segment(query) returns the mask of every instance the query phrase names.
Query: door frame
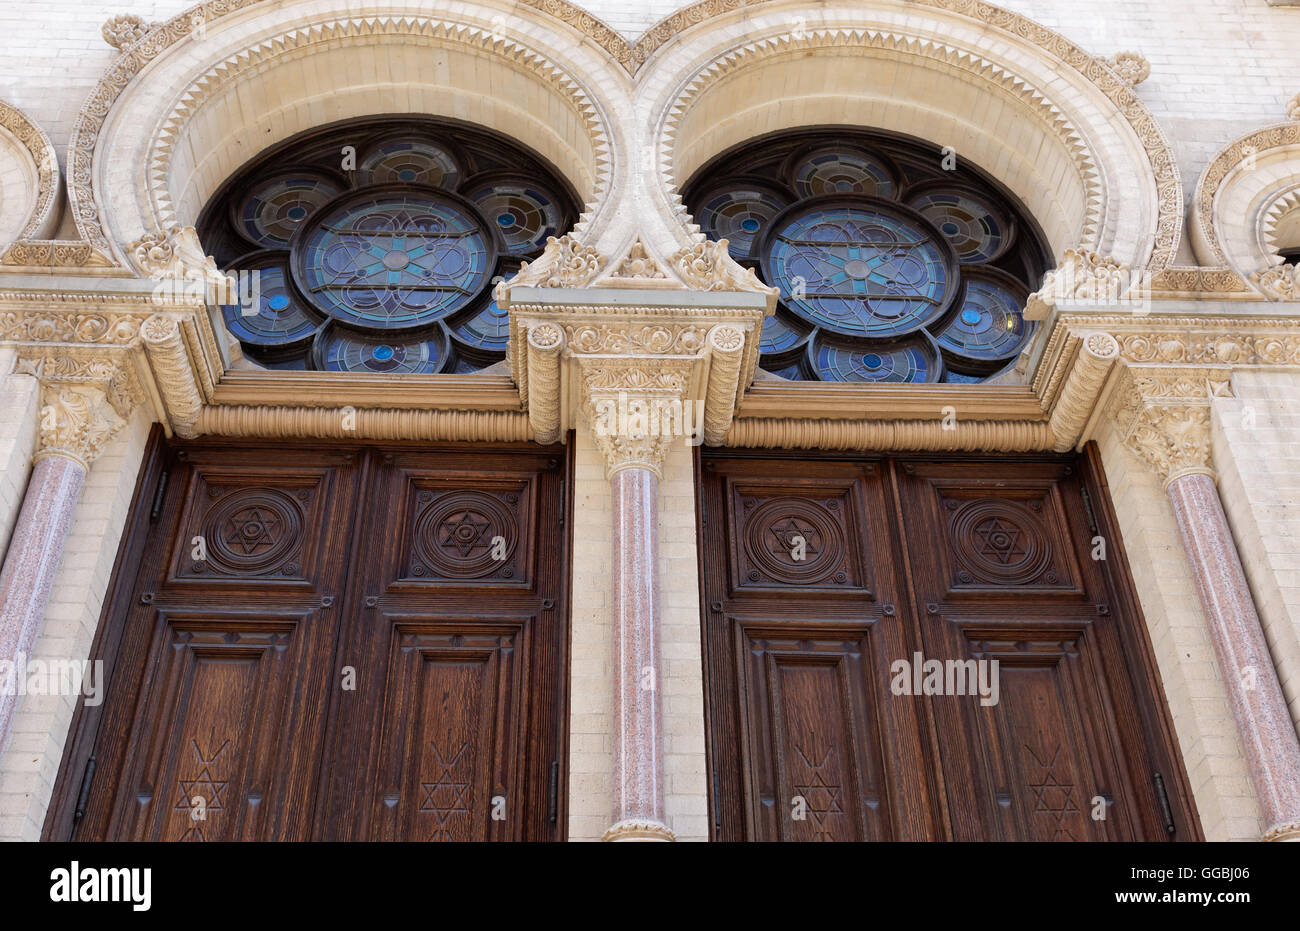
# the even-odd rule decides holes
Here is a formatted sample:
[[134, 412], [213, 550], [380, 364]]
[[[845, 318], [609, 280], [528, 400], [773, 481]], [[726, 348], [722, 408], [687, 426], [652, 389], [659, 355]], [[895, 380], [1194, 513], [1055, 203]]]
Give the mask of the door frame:
[[[129, 600], [138, 580], [136, 574], [151, 534], [156, 508], [165, 500], [164, 480], [183, 451], [194, 449], [247, 448], [283, 449], [287, 443], [299, 449], [327, 449], [333, 451], [385, 449], [430, 452], [554, 455], [561, 465], [563, 548], [559, 585], [562, 601], [556, 615], [561, 626], [556, 725], [558, 784], [554, 840], [562, 841], [568, 838], [568, 779], [570, 742], [572, 631], [572, 603], [574, 467], [574, 444], [544, 446], [528, 443], [431, 442], [359, 440], [340, 445], [324, 440], [269, 440], [257, 438], [211, 437], [188, 441], [167, 438], [157, 422], [150, 432], [88, 657], [104, 662], [103, 682], [109, 682], [122, 647]], [[77, 825], [76, 813], [91, 758], [106, 705], [86, 706], [84, 694], [77, 700], [41, 833], [42, 841], [70, 841]]]

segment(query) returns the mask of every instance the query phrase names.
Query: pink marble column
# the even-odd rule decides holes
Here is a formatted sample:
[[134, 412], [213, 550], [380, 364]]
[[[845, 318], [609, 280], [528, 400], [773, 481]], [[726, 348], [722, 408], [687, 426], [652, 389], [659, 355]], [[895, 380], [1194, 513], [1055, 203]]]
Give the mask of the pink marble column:
[[[78, 499], [86, 474], [85, 465], [67, 456], [54, 454], [38, 458], [31, 475], [0, 575], [0, 661], [21, 662], [29, 656], [43, 621], [54, 578], [62, 556]], [[19, 696], [0, 688], [0, 753], [4, 750]]]
[[603, 835], [605, 840], [673, 840], [673, 835], [666, 825], [664, 794], [663, 725], [659, 696], [660, 664], [660, 596], [658, 582], [658, 477], [645, 467], [625, 467], [612, 474], [613, 554], [614, 690], [614, 825]]
[[1230, 528], [1213, 477], [1201, 472], [1174, 477], [1167, 489], [1208, 619], [1211, 636], [1267, 827], [1263, 838], [1267, 840], [1300, 840], [1300, 741], [1288, 710]]

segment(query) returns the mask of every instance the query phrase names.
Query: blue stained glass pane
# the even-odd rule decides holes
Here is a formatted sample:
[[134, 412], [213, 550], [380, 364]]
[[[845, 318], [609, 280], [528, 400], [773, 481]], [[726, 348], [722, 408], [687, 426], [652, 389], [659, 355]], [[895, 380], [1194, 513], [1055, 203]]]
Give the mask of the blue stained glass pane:
[[923, 230], [900, 218], [864, 207], [838, 206], [811, 210], [788, 219], [772, 240], [767, 258], [768, 281], [779, 289], [788, 306], [802, 317], [840, 334], [878, 337], [913, 332], [942, 313], [953, 288], [942, 247]]
[[948, 383], [963, 384], [976, 384], [985, 381], [986, 376], [981, 376], [969, 375], [948, 370], [943, 380]]
[[222, 310], [227, 327], [239, 340], [256, 346], [273, 347], [288, 345], [310, 337], [318, 325], [318, 319], [312, 317], [294, 297], [284, 269], [280, 267], [256, 269], [249, 273], [257, 276], [255, 289], [251, 285], [241, 285], [240, 299], [246, 303], [224, 306]]
[[856, 194], [887, 198], [893, 197], [895, 192], [890, 174], [883, 164], [873, 159], [846, 152], [824, 152], [812, 155], [798, 166], [795, 172], [795, 185], [801, 196], [808, 197], [830, 194]]
[[437, 371], [442, 361], [440, 342], [427, 340], [402, 340], [384, 341], [368, 339], [341, 331], [333, 331], [326, 338], [326, 343], [321, 354], [325, 369], [331, 371], [387, 373], [432, 373]]
[[864, 351], [826, 344], [816, 346], [815, 361], [818, 376], [825, 381], [858, 382], [925, 382], [930, 380], [935, 368], [935, 363], [921, 346], [916, 345]]
[[822, 345], [817, 348], [816, 359], [818, 374], [823, 380], [853, 382], [924, 382], [928, 380], [932, 364], [926, 353], [916, 346], [885, 351], [863, 352], [842, 347]]
[[483, 186], [469, 193], [468, 197], [481, 209], [488, 220], [497, 224], [511, 253], [530, 254], [543, 247], [548, 236], [558, 236], [561, 215], [554, 198], [537, 187], [522, 183], [507, 182]]
[[490, 249], [486, 233], [455, 205], [418, 194], [382, 194], [341, 205], [319, 219], [316, 227], [305, 237], [296, 268], [300, 284], [326, 312], [338, 319], [366, 327], [386, 329], [424, 324], [461, 309], [477, 298], [490, 273]]
[[1001, 253], [1008, 240], [1008, 223], [981, 200], [967, 195], [953, 192], [929, 193], [912, 200], [911, 205], [934, 223], [954, 247], [962, 263], [981, 263], [989, 261]]
[[996, 283], [979, 278], [967, 277], [965, 301], [958, 314], [942, 331], [935, 334], [941, 346], [949, 351], [977, 360], [997, 360], [1015, 355], [1023, 346], [1032, 328], [1023, 321], [1022, 303], [1013, 293]]
[[751, 256], [757, 233], [786, 205], [783, 201], [764, 191], [747, 188], [740, 188], [716, 194], [708, 199], [699, 210], [696, 219], [705, 235], [714, 240], [727, 239], [729, 252], [735, 257], [742, 258]]
[[469, 320], [453, 330], [454, 335], [466, 344], [489, 351], [504, 352], [506, 348], [509, 326], [508, 313], [499, 307], [494, 299], [481, 311]]
[[763, 323], [760, 341], [760, 352], [764, 354], [777, 353], [787, 351], [797, 346], [802, 340], [805, 334], [800, 332], [776, 315], [766, 317]]
[[259, 245], [272, 248], [283, 248], [300, 224], [327, 201], [340, 193], [338, 187], [322, 179], [308, 175], [288, 175], [274, 178], [256, 187], [245, 199], [240, 209], [236, 225], [242, 234]]
[[452, 190], [456, 187], [460, 176], [460, 171], [451, 155], [439, 147], [428, 143], [409, 141], [394, 141], [381, 146], [364, 160], [361, 166], [372, 184], [380, 184], [401, 182], [427, 185]]

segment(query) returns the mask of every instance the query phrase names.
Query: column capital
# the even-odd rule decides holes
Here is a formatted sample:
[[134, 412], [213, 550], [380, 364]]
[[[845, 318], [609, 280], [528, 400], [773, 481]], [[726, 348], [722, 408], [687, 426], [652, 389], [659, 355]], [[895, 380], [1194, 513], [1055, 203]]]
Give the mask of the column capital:
[[1198, 473], [1216, 477], [1212, 459], [1210, 406], [1214, 398], [1231, 396], [1230, 372], [1227, 367], [1170, 366], [1166, 367], [1129, 366], [1111, 404], [1111, 410], [1126, 446], [1162, 476], [1166, 486], [1181, 476]]
[[33, 460], [56, 456], [71, 459], [88, 472], [91, 465], [126, 423], [109, 400], [104, 388], [91, 385], [55, 384], [42, 385], [42, 391], [37, 450]]

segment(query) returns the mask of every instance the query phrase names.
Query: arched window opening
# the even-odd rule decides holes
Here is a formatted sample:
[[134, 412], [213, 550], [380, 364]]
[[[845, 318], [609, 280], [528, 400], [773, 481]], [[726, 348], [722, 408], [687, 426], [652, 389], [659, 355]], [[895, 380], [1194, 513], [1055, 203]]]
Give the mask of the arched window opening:
[[540, 253], [548, 237], [565, 234], [578, 214], [578, 201], [569, 185], [541, 157], [494, 133], [445, 120], [377, 118], [335, 125], [297, 137], [262, 154], [230, 179], [204, 209], [197, 228], [205, 248], [223, 269], [257, 275], [256, 299], [221, 308], [226, 325], [249, 357], [268, 368], [383, 373], [471, 373], [504, 359], [509, 320], [491, 297], [492, 285]]
[[1035, 324], [1022, 319], [1026, 299], [1050, 266], [1044, 237], [1014, 196], [951, 150], [890, 134], [842, 129], [779, 134], [750, 141], [711, 160], [686, 184], [683, 197], [706, 237], [727, 240], [731, 255], [781, 292], [777, 312], [764, 323], [761, 367], [789, 379], [858, 382], [981, 382], [1008, 369], [1032, 336]]

